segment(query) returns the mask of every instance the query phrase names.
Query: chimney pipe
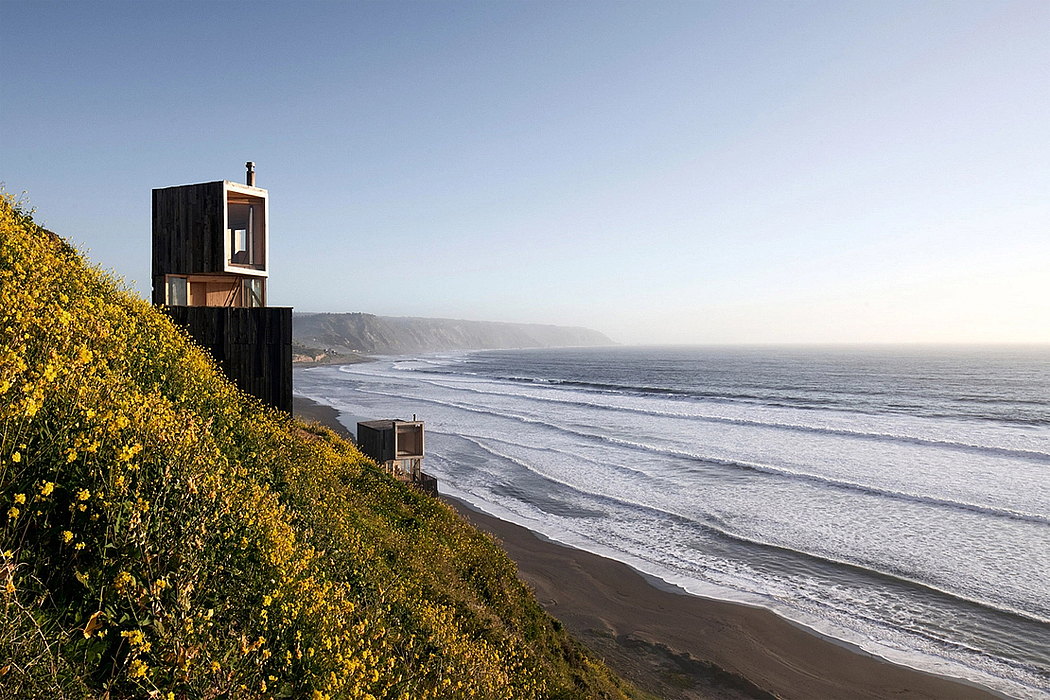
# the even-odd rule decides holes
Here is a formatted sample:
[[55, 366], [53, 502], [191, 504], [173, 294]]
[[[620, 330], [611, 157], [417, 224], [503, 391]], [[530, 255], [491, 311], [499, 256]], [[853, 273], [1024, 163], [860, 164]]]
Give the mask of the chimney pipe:
[[254, 162], [246, 162], [246, 185], [255, 187], [255, 166]]

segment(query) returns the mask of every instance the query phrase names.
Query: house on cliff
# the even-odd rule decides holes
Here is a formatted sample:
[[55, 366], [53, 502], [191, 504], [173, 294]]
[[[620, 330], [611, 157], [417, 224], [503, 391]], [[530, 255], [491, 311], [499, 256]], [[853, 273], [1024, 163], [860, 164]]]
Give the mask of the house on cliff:
[[255, 186], [254, 163], [248, 162], [246, 184], [219, 181], [162, 188], [152, 190], [152, 301], [209, 351], [236, 386], [266, 403], [290, 413], [292, 409], [292, 308], [266, 305], [266, 285], [269, 273], [268, 191]]

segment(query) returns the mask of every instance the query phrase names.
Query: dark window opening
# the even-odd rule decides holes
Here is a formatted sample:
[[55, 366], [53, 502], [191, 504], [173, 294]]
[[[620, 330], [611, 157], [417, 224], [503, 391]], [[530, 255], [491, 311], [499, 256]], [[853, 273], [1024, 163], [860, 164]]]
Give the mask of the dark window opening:
[[230, 238], [230, 263], [240, 265], [256, 265], [255, 247], [255, 212], [256, 206], [252, 204], [241, 204], [229, 203], [228, 208], [228, 231]]

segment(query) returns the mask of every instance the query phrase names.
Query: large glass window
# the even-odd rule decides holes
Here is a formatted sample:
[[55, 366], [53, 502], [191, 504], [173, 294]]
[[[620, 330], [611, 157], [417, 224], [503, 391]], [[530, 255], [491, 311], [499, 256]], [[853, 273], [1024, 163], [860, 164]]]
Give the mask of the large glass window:
[[416, 456], [421, 457], [423, 454], [423, 425], [414, 423], [412, 424], [396, 424], [396, 456], [400, 458]]
[[245, 204], [229, 203], [228, 208], [228, 234], [230, 238], [230, 263], [240, 265], [255, 265], [255, 214], [256, 204]]
[[187, 306], [187, 277], [169, 276], [167, 279], [167, 304], [173, 306]]
[[258, 278], [243, 279], [243, 294], [244, 306], [255, 308], [264, 306], [263, 280]]

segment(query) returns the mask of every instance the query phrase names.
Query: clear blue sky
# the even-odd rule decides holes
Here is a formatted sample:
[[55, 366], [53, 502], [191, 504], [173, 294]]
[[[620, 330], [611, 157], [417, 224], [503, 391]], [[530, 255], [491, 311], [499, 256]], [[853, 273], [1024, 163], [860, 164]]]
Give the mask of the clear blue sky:
[[309, 311], [336, 311], [584, 325], [627, 343], [792, 342], [1050, 342], [1050, 2], [427, 2], [423, 3], [29, 2], [0, 1], [0, 178], [10, 193], [26, 190], [45, 225], [87, 249], [92, 260], [149, 290], [151, 188], [221, 179], [243, 181], [245, 160], [257, 162], [258, 185], [270, 190], [271, 303]]

